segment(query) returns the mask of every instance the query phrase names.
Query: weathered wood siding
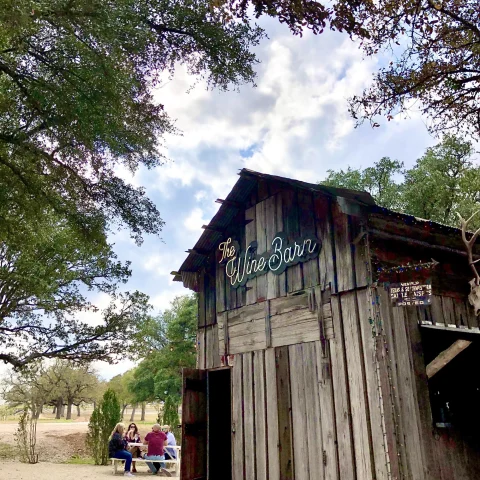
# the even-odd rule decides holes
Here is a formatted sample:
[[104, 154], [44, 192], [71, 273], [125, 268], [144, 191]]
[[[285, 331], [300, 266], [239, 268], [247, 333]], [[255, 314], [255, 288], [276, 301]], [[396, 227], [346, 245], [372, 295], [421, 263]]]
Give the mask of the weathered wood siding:
[[[274, 235], [281, 230], [290, 238], [313, 233], [323, 242], [318, 258], [288, 268], [282, 275], [268, 274], [248, 281], [245, 287], [233, 289], [225, 278], [224, 268], [213, 253], [199, 275], [199, 307], [197, 343], [197, 367], [210, 369], [232, 362], [232, 475], [234, 480], [472, 480], [480, 477], [480, 456], [461, 441], [433, 431], [428, 389], [419, 328], [479, 330], [480, 324], [465, 299], [465, 266], [457, 266], [455, 257], [412, 248], [369, 232], [370, 228], [397, 231], [377, 216], [371, 223], [359, 208], [352, 208], [343, 201], [307, 189], [297, 190], [266, 182], [260, 182], [250, 202], [241, 210], [224, 236], [236, 238], [244, 250], [251, 241], [258, 241], [258, 252], [268, 250]], [[434, 274], [434, 298], [429, 308], [392, 308], [386, 291], [375, 283], [377, 265], [394, 266], [404, 261], [430, 260], [432, 256], [441, 262], [450, 284], [439, 274]]]
[[465, 479], [472, 480], [480, 477], [480, 455], [456, 433], [433, 428], [427, 377], [420, 331], [421, 326], [425, 321], [445, 329], [445, 319], [450, 313], [453, 305], [470, 317], [468, 307], [464, 302], [436, 295], [431, 306], [423, 307], [392, 308], [387, 290], [379, 288], [376, 297], [376, 303], [382, 327], [381, 333], [388, 350], [386, 356], [392, 389], [390, 394], [396, 413], [397, 421], [389, 421], [388, 429], [391, 436], [396, 438], [399, 463], [395, 468], [399, 470], [398, 478], [434, 480], [455, 480]]

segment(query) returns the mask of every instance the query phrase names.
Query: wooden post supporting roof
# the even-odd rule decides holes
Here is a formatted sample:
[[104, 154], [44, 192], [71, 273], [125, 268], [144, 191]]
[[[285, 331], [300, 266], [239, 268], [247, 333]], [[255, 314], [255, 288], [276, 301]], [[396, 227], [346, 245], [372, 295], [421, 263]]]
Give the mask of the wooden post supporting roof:
[[467, 340], [456, 340], [452, 345], [442, 352], [433, 360], [427, 365], [426, 369], [427, 377], [430, 378], [434, 375], [444, 367], [454, 358], [460, 353], [468, 347], [472, 342]]

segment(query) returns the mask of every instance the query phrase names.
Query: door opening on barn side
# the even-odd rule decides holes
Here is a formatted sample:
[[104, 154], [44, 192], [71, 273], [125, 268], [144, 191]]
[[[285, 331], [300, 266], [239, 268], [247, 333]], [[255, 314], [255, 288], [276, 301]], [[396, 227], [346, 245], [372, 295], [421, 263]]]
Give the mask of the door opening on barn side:
[[231, 440], [232, 431], [231, 408], [231, 371], [229, 368], [207, 371], [207, 391], [208, 445], [208, 475], [207, 480], [231, 480], [232, 463]]
[[437, 432], [443, 434], [448, 434], [463, 441], [475, 450], [480, 451], [480, 375], [478, 369], [480, 362], [480, 341], [477, 334], [468, 334], [463, 331], [457, 332], [428, 329], [422, 329], [422, 343], [428, 379], [433, 425]]

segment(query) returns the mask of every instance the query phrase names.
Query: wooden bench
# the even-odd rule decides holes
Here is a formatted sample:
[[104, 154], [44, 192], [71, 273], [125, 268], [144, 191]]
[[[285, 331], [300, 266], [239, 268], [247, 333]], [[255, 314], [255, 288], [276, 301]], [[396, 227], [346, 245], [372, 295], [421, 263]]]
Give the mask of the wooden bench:
[[[146, 460], [142, 458], [133, 458], [131, 462], [137, 462], [144, 463], [148, 462], [153, 463], [162, 463], [168, 465], [173, 465], [175, 470], [175, 476], [179, 472], [180, 464], [180, 454], [181, 446], [174, 446], [176, 447], [169, 446], [168, 449], [175, 449], [177, 453], [176, 459], [164, 460]], [[126, 460], [117, 458], [109, 458], [112, 462], [113, 472], [114, 476], [117, 473], [119, 463], [122, 463]]]

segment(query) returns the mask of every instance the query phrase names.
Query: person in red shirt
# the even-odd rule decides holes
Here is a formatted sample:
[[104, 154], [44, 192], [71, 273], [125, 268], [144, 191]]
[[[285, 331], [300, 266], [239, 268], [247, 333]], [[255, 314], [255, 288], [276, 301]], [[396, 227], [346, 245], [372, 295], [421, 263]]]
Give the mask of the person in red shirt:
[[157, 463], [165, 459], [164, 454], [164, 448], [167, 444], [167, 435], [161, 431], [160, 425], [156, 424], [152, 428], [152, 432], [147, 434], [144, 439], [144, 444], [148, 445], [147, 455], [143, 458], [147, 460], [156, 460], [157, 462], [146, 462], [153, 475], [159, 472], [164, 473], [167, 477], [171, 477], [171, 474]]

